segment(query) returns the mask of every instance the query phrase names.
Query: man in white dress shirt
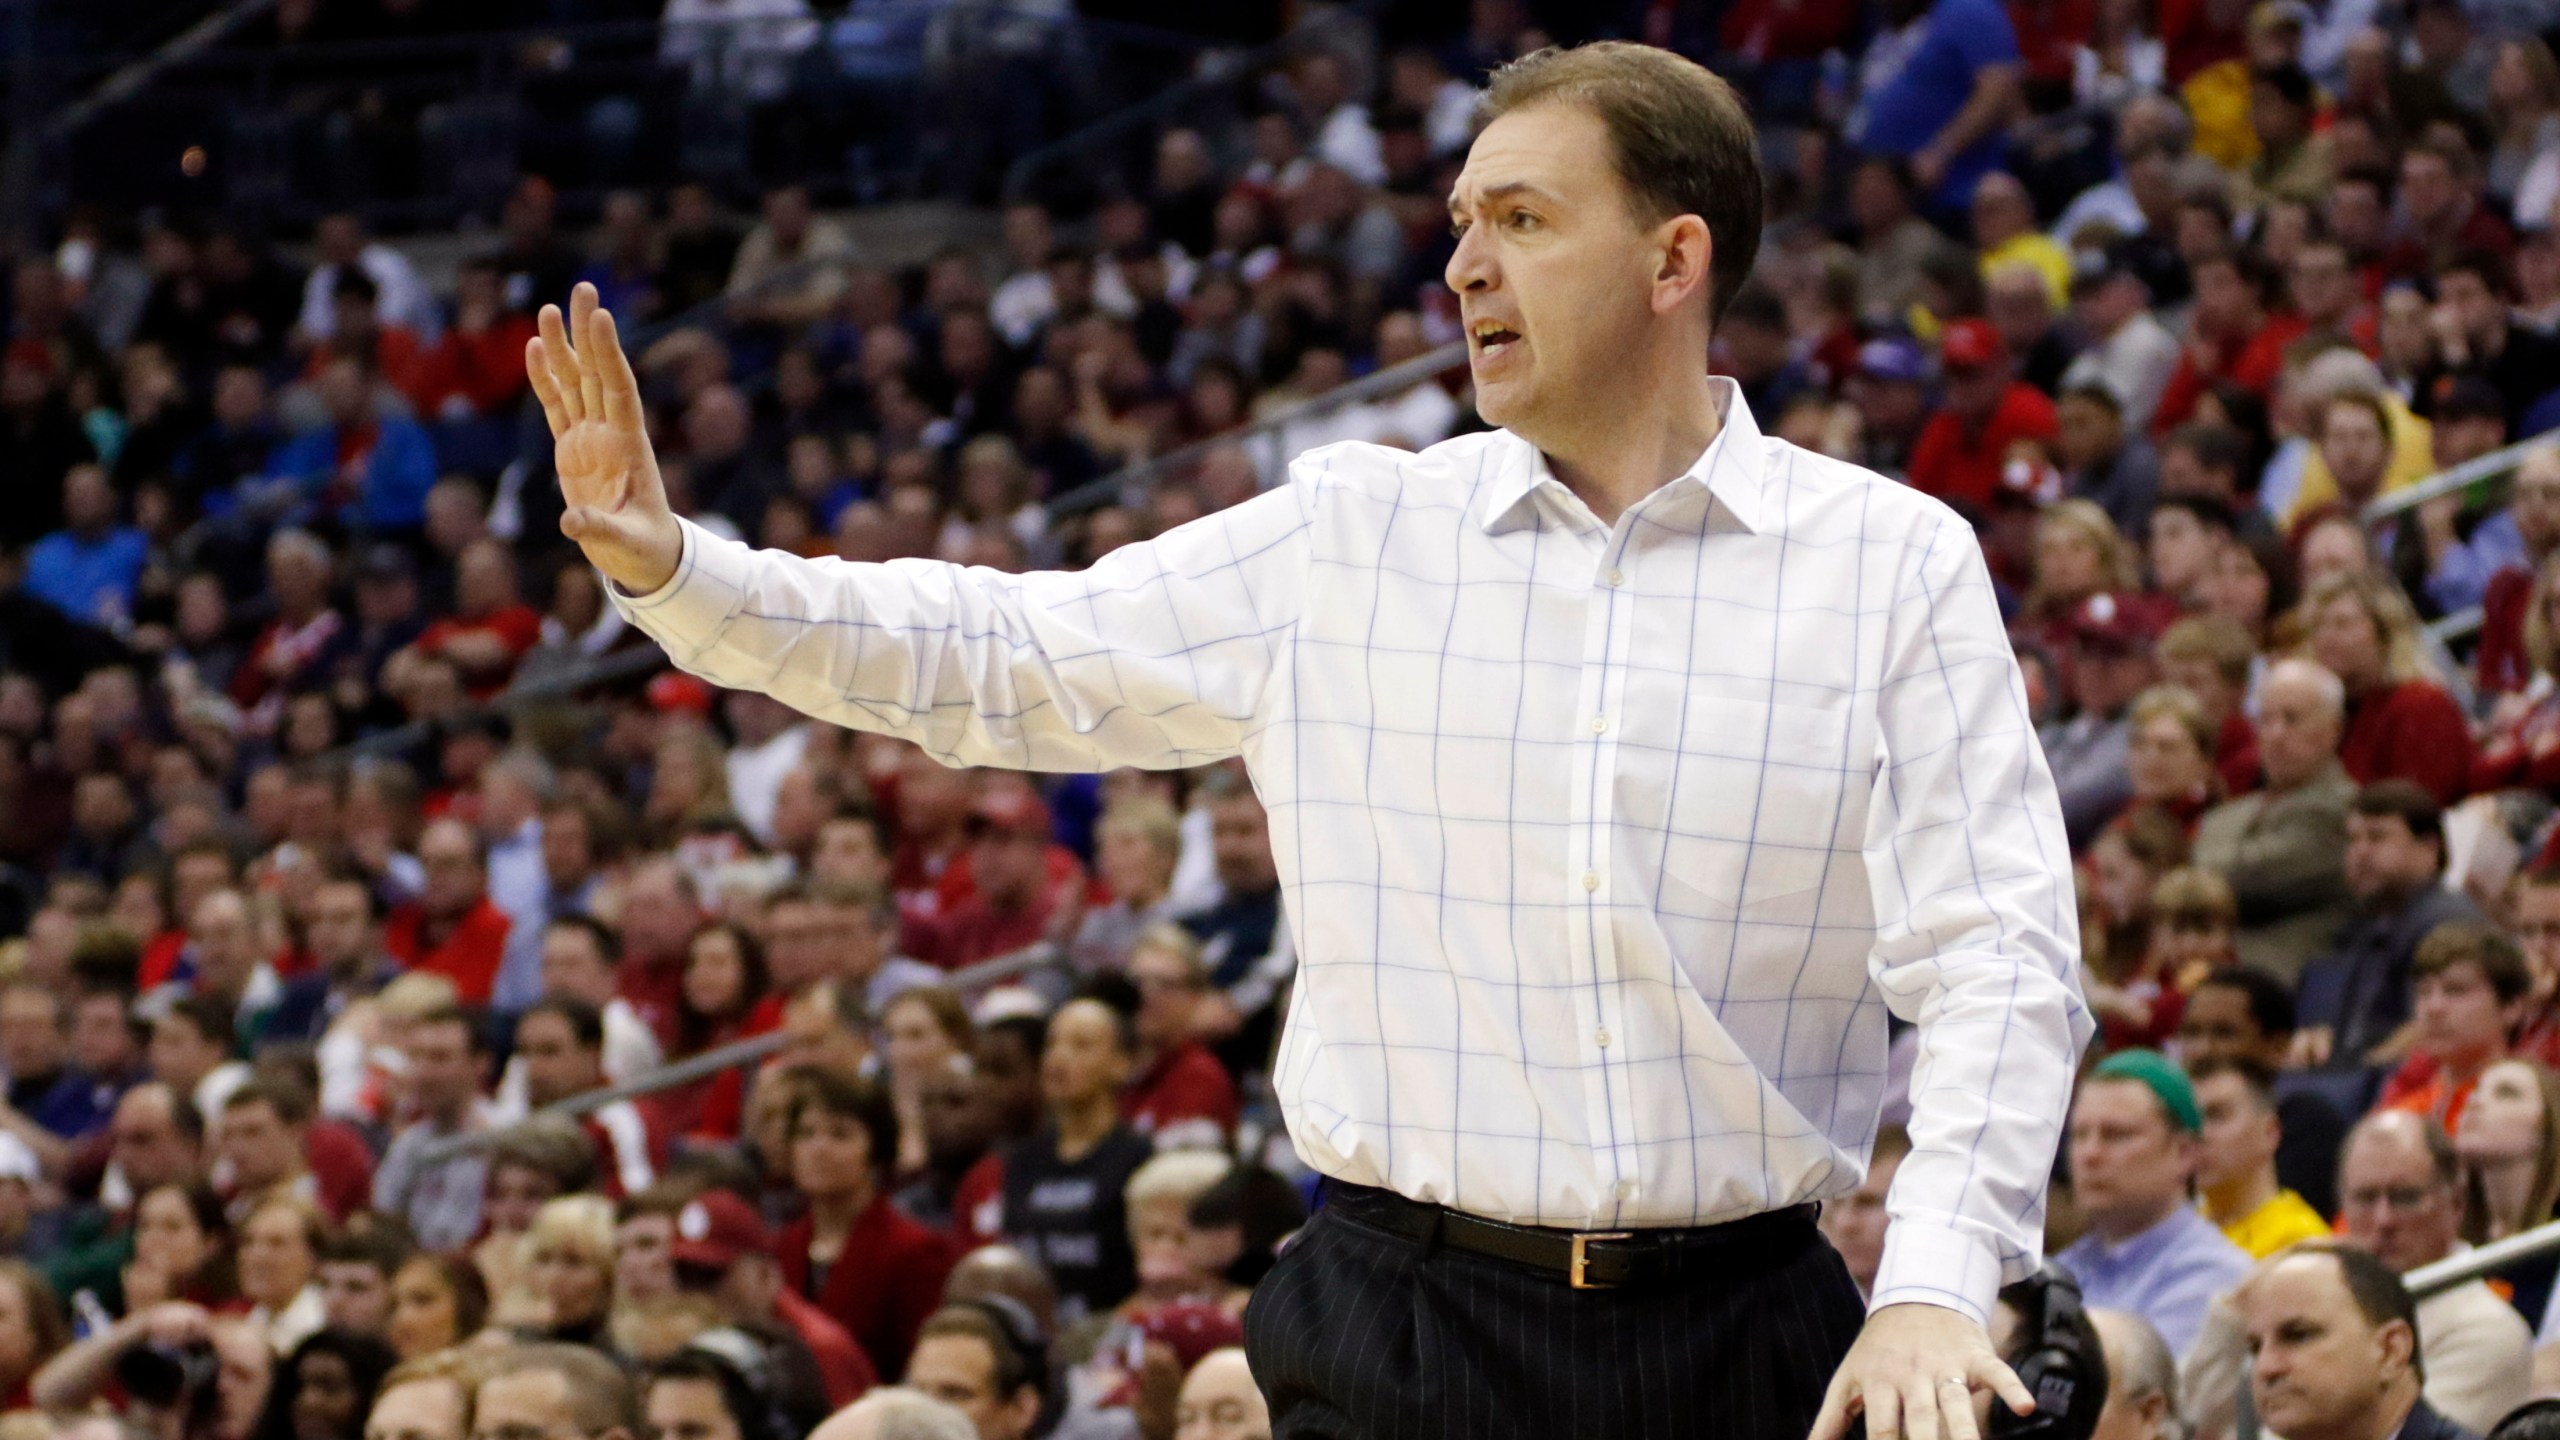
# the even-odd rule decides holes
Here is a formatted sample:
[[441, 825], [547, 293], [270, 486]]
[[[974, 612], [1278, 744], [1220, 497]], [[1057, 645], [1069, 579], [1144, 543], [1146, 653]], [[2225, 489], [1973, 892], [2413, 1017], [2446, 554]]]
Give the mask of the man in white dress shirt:
[[[1411, 454], [1339, 443], [1298, 458], [1285, 485], [1069, 574], [805, 560], [719, 540], [669, 513], [628, 361], [590, 289], [546, 312], [528, 364], [556, 437], [567, 533], [614, 583], [615, 603], [687, 669], [839, 723], [906, 736], [947, 764], [1058, 770], [1193, 766], [1240, 754], [1264, 802], [1300, 966], [1274, 1081], [1298, 1153], [1328, 1177], [1328, 1202], [1254, 1296], [1247, 1342], [1279, 1436], [1845, 1436], [1975, 1437], [1969, 1391], [2032, 1404], [1983, 1329], [1997, 1289], [2037, 1269], [2046, 1184], [2087, 1015], [2076, 987], [2076, 924], [2059, 812], [1975, 537], [1945, 506], [1863, 471], [1764, 437], [1729, 383], [1706, 374], [1710, 324], [1749, 272], [1762, 218], [1751, 121], [1723, 82], [1667, 52], [1607, 43], [1534, 56], [1500, 72], [1450, 209], [1460, 237], [1446, 274], [1466, 320], [1479, 413], [1500, 427]], [[1868, 1305], [1812, 1222], [1816, 1203], [1857, 1187], [1884, 1094], [1887, 1009], [1919, 1025], [1908, 1154], [1891, 1190], [1892, 1224]]]

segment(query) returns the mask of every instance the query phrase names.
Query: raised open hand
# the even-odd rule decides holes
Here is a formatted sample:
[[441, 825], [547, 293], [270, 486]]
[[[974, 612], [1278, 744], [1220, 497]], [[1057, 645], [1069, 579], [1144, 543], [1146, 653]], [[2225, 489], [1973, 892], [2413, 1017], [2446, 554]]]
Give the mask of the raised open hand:
[[527, 371], [555, 439], [556, 466], [565, 503], [561, 529], [607, 577], [635, 595], [657, 590], [673, 577], [681, 557], [682, 535], [670, 507], [647, 431], [635, 375], [622, 349], [611, 314], [600, 307], [595, 286], [581, 282], [574, 289], [566, 322], [556, 304], [541, 308], [537, 336], [527, 344]]

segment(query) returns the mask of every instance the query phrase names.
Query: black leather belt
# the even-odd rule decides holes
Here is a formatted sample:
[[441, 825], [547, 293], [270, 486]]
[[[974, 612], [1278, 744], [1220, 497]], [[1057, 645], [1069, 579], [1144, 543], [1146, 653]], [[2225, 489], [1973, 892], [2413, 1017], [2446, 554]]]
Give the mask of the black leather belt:
[[1710, 1226], [1619, 1231], [1573, 1231], [1511, 1224], [1413, 1200], [1390, 1191], [1327, 1180], [1325, 1204], [1353, 1221], [1411, 1241], [1499, 1259], [1562, 1281], [1574, 1289], [1603, 1290], [1659, 1282], [1683, 1273], [1763, 1268], [1791, 1257], [1815, 1237], [1819, 1205], [1807, 1203]]

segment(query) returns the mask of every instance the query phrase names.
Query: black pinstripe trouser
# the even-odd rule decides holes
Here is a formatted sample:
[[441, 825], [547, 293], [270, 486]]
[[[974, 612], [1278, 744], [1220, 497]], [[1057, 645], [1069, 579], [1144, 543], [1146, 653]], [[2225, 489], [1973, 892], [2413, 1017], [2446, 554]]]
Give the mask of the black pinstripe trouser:
[[1365, 1223], [1339, 1198], [1319, 1212], [1257, 1288], [1244, 1317], [1249, 1363], [1271, 1406], [1276, 1440], [1805, 1440], [1827, 1385], [1863, 1323], [1863, 1303], [1837, 1252], [1808, 1222], [1798, 1242], [1785, 1235], [1665, 1283], [1588, 1291], [1502, 1260], [1411, 1241]]

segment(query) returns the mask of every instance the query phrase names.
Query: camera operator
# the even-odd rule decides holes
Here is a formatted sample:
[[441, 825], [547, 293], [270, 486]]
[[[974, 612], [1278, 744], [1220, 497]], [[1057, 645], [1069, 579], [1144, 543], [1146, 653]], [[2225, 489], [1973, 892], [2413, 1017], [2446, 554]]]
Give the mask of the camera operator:
[[273, 1354], [250, 1325], [215, 1318], [195, 1303], [169, 1302], [127, 1316], [102, 1333], [72, 1345], [38, 1372], [30, 1387], [35, 1405], [55, 1412], [83, 1409], [102, 1396], [111, 1379], [127, 1396], [130, 1417], [160, 1440], [248, 1440], [263, 1410], [274, 1363]]

